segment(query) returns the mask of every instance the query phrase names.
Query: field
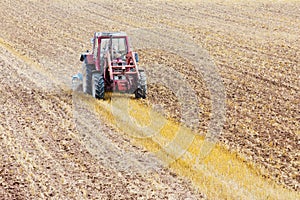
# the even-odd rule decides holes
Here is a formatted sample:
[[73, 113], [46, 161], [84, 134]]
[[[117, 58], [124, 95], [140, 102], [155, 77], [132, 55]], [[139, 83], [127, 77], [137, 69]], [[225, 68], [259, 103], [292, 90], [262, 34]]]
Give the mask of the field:
[[[1, 24], [0, 39], [0, 150], [0, 199], [36, 199], [40, 198], [69, 199], [300, 199], [300, 128], [299, 102], [300, 72], [299, 60], [300, 56], [300, 2], [295, 0], [277, 1], [240, 1], [236, 0], [220, 1], [176, 1], [81, 0], [29, 1], [1, 0], [0, 5]], [[134, 44], [134, 50], [139, 53], [140, 63], [146, 70], [148, 78], [148, 99], [136, 100], [116, 95], [111, 100], [99, 101], [81, 93], [73, 92], [71, 88], [71, 76], [81, 70], [80, 54], [91, 48], [90, 39], [95, 31], [126, 31]], [[216, 86], [210, 82], [207, 76], [216, 72], [223, 95], [224, 110], [216, 110], [212, 95]], [[223, 129], [211, 140], [207, 140], [211, 119], [224, 111]], [[140, 124], [148, 125], [153, 134], [146, 137], [138, 137], [139, 131], [134, 125], [122, 124], [122, 119], [128, 114]], [[195, 63], [213, 66], [214, 71], [207, 74], [207, 70], [195, 70]], [[190, 117], [185, 118], [183, 102], [195, 109], [187, 112]], [[183, 88], [181, 82], [192, 92], [183, 91], [181, 99], [176, 92]], [[191, 116], [196, 116], [196, 123], [189, 121]], [[123, 110], [129, 101], [129, 111]]]

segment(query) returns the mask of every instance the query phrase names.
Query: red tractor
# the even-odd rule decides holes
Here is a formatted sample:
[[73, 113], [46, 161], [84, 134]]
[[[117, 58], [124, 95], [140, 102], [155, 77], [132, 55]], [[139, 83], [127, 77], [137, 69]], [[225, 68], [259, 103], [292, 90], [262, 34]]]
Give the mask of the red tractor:
[[96, 32], [92, 40], [93, 45], [93, 49], [91, 53], [87, 52], [81, 55], [80, 60], [84, 63], [82, 68], [83, 72], [80, 76], [82, 80], [83, 92], [89, 94], [98, 99], [104, 99], [105, 92], [115, 92], [135, 94], [135, 98], [146, 98], [147, 88], [146, 75], [143, 69], [139, 69], [138, 64], [138, 54], [131, 50], [128, 37], [124, 32], [111, 32], [107, 33], [103, 32]]

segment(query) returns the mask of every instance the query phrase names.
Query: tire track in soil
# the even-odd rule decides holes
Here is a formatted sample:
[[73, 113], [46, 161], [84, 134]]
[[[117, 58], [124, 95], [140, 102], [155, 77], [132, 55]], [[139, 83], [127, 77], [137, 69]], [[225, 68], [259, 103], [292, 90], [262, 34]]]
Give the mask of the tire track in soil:
[[[243, 199], [247, 198], [251, 199], [262, 198], [267, 196], [270, 198], [279, 199], [283, 196], [288, 199], [292, 199], [297, 198], [297, 194], [286, 190], [266, 181], [259, 175], [257, 173], [254, 168], [249, 165], [245, 166], [245, 162], [221, 148], [217, 146], [211, 154], [203, 160], [201, 164], [197, 165], [197, 169], [194, 169], [193, 166], [200, 150], [203, 139], [196, 137], [186, 152], [179, 158], [175, 162], [170, 164], [171, 169], [173, 169], [178, 173], [191, 179], [198, 186], [210, 197], [219, 198], [226, 198]], [[170, 139], [172, 140], [169, 129], [164, 127], [163, 127], [160, 132], [143, 141], [136, 139], [136, 142], [143, 145], [151, 152], [161, 153], [160, 148], [164, 155], [159, 154], [162, 158], [163, 161], [167, 161], [174, 156], [169, 150], [165, 149], [166, 145], [160, 145], [156, 146], [156, 144], [167, 144]], [[117, 112], [121, 114], [112, 114], [111, 109], [108, 102], [94, 100], [88, 103], [92, 106], [96, 106], [96, 110], [109, 121], [115, 124], [116, 122], [116, 118], [122, 118], [122, 112]], [[175, 146], [180, 147], [184, 142], [181, 140], [174, 143]], [[165, 126], [172, 128], [171, 129], [175, 127], [172, 121]], [[133, 130], [129, 127], [125, 127], [121, 130]], [[139, 103], [132, 102], [134, 107]], [[132, 135], [133, 133], [126, 131], [127, 134]], [[184, 134], [194, 134], [188, 131]], [[161, 121], [160, 117], [157, 116], [158, 120]], [[223, 192], [217, 192], [217, 190], [221, 190]], [[142, 115], [137, 118], [141, 119]], [[208, 161], [209, 165], [205, 165]], [[156, 128], [151, 126], [150, 128]], [[121, 107], [117, 109], [122, 109]], [[243, 181], [239, 179], [244, 179]]]

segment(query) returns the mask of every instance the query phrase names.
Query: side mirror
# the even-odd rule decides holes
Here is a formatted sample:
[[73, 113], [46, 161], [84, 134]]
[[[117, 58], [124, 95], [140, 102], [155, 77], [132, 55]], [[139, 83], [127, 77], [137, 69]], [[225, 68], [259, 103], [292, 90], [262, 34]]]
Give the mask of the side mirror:
[[135, 53], [135, 58], [136, 62], [139, 62], [139, 58], [138, 53]]

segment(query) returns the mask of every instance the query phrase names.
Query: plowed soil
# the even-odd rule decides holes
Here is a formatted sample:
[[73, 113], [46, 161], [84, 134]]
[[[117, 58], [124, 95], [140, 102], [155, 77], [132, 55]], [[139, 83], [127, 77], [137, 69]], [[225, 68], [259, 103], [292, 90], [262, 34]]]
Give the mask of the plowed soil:
[[[268, 2], [270, 1], [207, 1], [201, 2], [191, 1], [93, 1], [71, 0], [57, 1], [28, 1], [2, 0], [0, 4], [0, 64], [1, 68], [0, 79], [0, 199], [32, 199], [41, 198], [70, 199], [198, 199], [207, 197], [205, 193], [196, 190], [191, 182], [180, 177], [161, 165], [158, 159], [140, 147], [135, 146], [130, 142], [130, 138], [94, 112], [84, 102], [74, 105], [71, 87], [71, 76], [80, 70], [79, 54], [87, 49], [91, 49], [89, 39], [95, 31], [118, 31], [132, 28], [161, 27], [187, 34], [195, 43], [208, 51], [213, 59], [223, 80], [226, 91], [226, 121], [223, 132], [219, 138], [220, 144], [259, 168], [262, 176], [294, 192], [299, 192], [300, 184], [299, 168], [300, 152], [299, 130], [300, 124], [299, 106], [300, 42], [300, 3], [295, 1]], [[141, 63], [150, 74], [152, 63], [161, 63], [170, 67], [182, 74], [189, 82], [201, 103], [200, 123], [196, 130], [205, 136], [211, 109], [211, 100], [201, 74], [192, 72], [192, 67], [176, 55], [153, 49], [139, 49], [137, 45], [134, 49], [139, 52]], [[148, 85], [149, 92], [147, 104], [160, 104], [165, 115], [179, 121], [181, 116], [178, 100], [168, 89], [155, 85]]]

